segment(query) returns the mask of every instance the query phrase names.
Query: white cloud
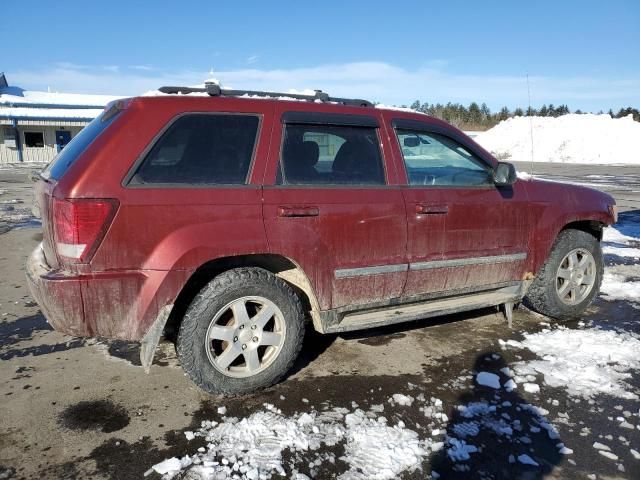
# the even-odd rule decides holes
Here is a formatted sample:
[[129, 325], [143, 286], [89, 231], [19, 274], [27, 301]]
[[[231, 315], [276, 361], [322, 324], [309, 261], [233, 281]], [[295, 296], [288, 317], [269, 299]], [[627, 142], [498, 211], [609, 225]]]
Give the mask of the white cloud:
[[[359, 62], [339, 64], [328, 64], [312, 67], [281, 69], [268, 69], [251, 67], [213, 72], [223, 85], [231, 85], [236, 89], [288, 91], [289, 90], [321, 89], [335, 96], [356, 97], [395, 105], [409, 104], [417, 99], [434, 103], [484, 101], [494, 110], [504, 105], [511, 107], [527, 105], [527, 88], [525, 75], [485, 75], [453, 73], [447, 70], [447, 61], [437, 60], [415, 69], [407, 69], [381, 62]], [[160, 71], [157, 67], [151, 70], [145, 67], [89, 66], [63, 63], [41, 70], [6, 71], [8, 80], [14, 85], [29, 89], [43, 90], [49, 87], [56, 91], [80, 93], [93, 93], [123, 95], [136, 95], [163, 85], [200, 85], [209, 74], [203, 70]], [[574, 109], [598, 110], [640, 104], [640, 75], [625, 77], [596, 77], [580, 76], [570, 77], [530, 76], [532, 104], [538, 106], [544, 103], [565, 103]], [[247, 64], [257, 60], [257, 55], [247, 58]]]
[[249, 64], [253, 64], [257, 63], [260, 57], [258, 56], [260, 55], [252, 55], [246, 59], [246, 63]]

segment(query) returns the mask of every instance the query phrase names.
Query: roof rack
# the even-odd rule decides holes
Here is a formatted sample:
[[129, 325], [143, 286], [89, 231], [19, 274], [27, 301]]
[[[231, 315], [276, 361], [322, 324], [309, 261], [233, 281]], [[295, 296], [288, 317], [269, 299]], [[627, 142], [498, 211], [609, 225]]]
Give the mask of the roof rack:
[[205, 82], [205, 87], [162, 86], [159, 91], [166, 94], [174, 94], [205, 93], [211, 96], [233, 96], [237, 97], [244, 96], [253, 96], [269, 98], [290, 98], [299, 100], [329, 102], [339, 103], [345, 105], [352, 106], [373, 107], [372, 103], [366, 100], [360, 99], [352, 99], [333, 97], [326, 93], [316, 89], [314, 95], [308, 95], [288, 93], [261, 91], [222, 89], [218, 84], [210, 82]]

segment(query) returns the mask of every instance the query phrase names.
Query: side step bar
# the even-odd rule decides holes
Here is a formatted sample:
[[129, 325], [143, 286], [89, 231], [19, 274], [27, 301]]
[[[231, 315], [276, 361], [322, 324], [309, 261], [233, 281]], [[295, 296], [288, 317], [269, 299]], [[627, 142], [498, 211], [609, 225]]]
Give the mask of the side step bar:
[[324, 333], [336, 333], [377, 327], [443, 315], [450, 314], [520, 301], [523, 295], [522, 286], [517, 286], [511, 286], [495, 290], [443, 298], [416, 303], [408, 304], [361, 312], [348, 313], [344, 315], [339, 323], [332, 325], [325, 325]]

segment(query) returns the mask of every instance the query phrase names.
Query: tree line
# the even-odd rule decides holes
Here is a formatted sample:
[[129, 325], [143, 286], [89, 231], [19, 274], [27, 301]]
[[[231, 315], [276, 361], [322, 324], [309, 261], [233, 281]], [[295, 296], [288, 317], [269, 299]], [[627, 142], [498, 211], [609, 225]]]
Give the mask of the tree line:
[[[480, 105], [474, 101], [467, 106], [457, 103], [446, 103], [448, 104], [421, 102], [417, 100], [410, 105], [411, 109], [418, 111], [443, 120], [461, 129], [468, 130], [485, 130], [494, 126], [501, 121], [517, 116], [530, 116], [557, 117], [571, 113], [581, 114], [586, 113], [579, 109], [572, 112], [567, 105], [563, 104], [556, 106], [552, 104], [544, 105], [537, 109], [531, 107], [524, 109], [519, 107], [513, 110], [503, 106], [498, 112], [492, 112], [485, 102]], [[610, 109], [608, 113], [612, 118], [620, 118], [632, 114], [635, 121], [640, 121], [640, 111], [634, 107], [621, 108], [616, 114]], [[601, 110], [598, 114], [604, 114]]]

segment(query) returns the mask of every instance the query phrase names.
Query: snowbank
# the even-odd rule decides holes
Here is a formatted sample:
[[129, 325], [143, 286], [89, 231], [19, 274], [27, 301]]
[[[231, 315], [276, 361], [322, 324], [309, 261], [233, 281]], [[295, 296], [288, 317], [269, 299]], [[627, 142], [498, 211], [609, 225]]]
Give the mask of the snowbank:
[[533, 135], [533, 162], [550, 162], [596, 164], [640, 164], [640, 122], [636, 122], [629, 116], [614, 120], [607, 114], [602, 115], [586, 114], [569, 114], [557, 118], [549, 117], [516, 117], [505, 120], [493, 128], [476, 136], [474, 140], [500, 158], [512, 161], [531, 161], [531, 135]]

